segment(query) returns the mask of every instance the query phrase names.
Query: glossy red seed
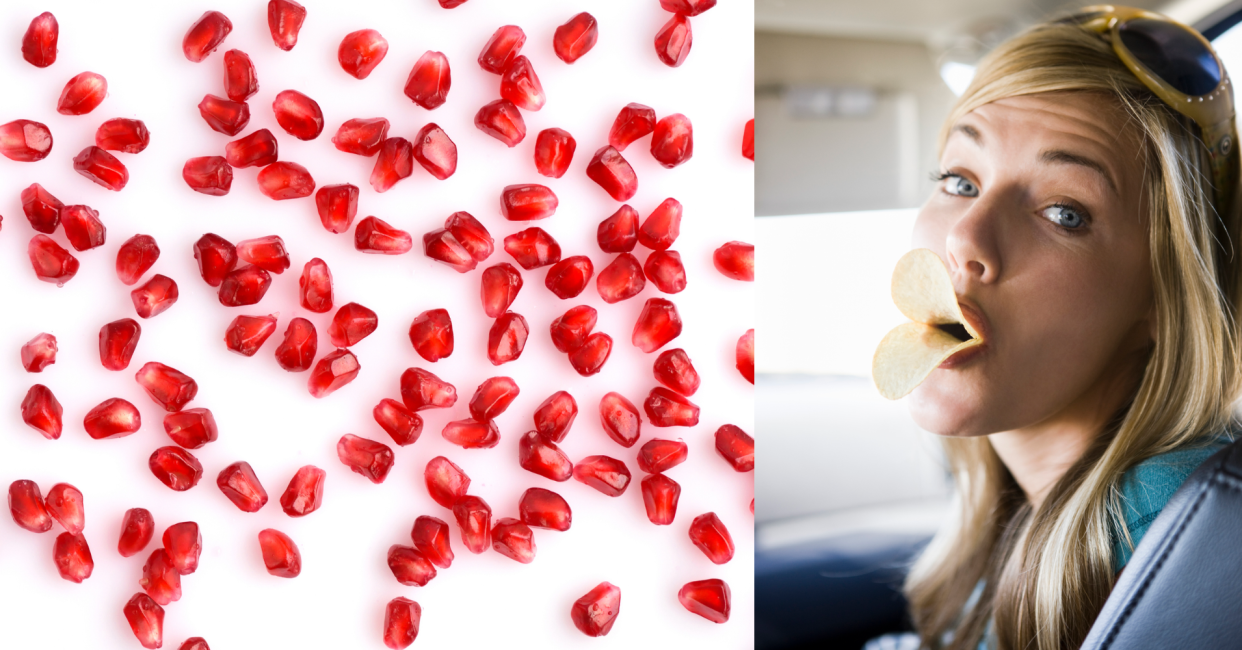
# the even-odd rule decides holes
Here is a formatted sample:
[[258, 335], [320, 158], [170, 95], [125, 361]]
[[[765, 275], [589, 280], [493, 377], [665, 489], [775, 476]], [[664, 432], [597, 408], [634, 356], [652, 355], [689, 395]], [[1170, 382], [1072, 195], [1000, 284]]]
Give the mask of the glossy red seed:
[[84, 427], [89, 436], [93, 439], [117, 438], [127, 436], [137, 431], [141, 425], [141, 417], [139, 412], [133, 404], [121, 398], [110, 398], [100, 403], [90, 410], [84, 418]]
[[678, 483], [665, 475], [656, 473], [645, 477], [640, 483], [645, 508], [648, 519], [655, 525], [669, 525], [674, 522], [681, 489]]
[[639, 243], [652, 250], [660, 251], [668, 249], [676, 240], [680, 233], [680, 225], [683, 212], [683, 205], [675, 199], [667, 198], [642, 223], [637, 233]]
[[450, 531], [447, 523], [435, 517], [423, 515], [416, 519], [411, 532], [411, 537], [415, 546], [419, 552], [436, 566], [440, 568], [449, 568], [455, 556], [451, 550], [450, 537]]
[[537, 138], [534, 154], [534, 159], [537, 172], [542, 175], [553, 178], [561, 178], [569, 167], [576, 149], [576, 141], [568, 132], [558, 128], [550, 128], [540, 132]]
[[526, 35], [520, 27], [513, 25], [506, 25], [497, 29], [485, 45], [478, 58], [479, 65], [486, 71], [499, 75], [504, 73], [519, 54], [526, 40]]
[[194, 243], [194, 255], [201, 275], [208, 286], [219, 287], [227, 275], [235, 269], [238, 259], [235, 247], [231, 243], [219, 236], [212, 233], [207, 233]]
[[478, 262], [448, 229], [439, 229], [427, 233], [423, 236], [424, 252], [427, 257], [446, 264], [460, 273], [464, 273], [474, 269]]
[[384, 118], [356, 118], [344, 122], [333, 137], [332, 142], [339, 151], [368, 157], [376, 155], [387, 138], [387, 133], [390, 126], [389, 121]]
[[555, 295], [563, 300], [577, 297], [586, 287], [594, 272], [593, 266], [589, 258], [585, 256], [573, 256], [562, 260], [551, 267], [545, 278], [545, 286]]
[[246, 316], [242, 315], [235, 318], [230, 324], [225, 334], [226, 347], [231, 351], [248, 357], [253, 356], [276, 330], [277, 320], [276, 315], [260, 316]]
[[611, 146], [606, 146], [596, 151], [586, 170], [587, 176], [606, 191], [615, 201], [627, 201], [636, 194], [638, 186], [638, 179], [633, 169], [617, 150]]
[[306, 9], [298, 3], [291, 0], [269, 0], [267, 17], [269, 30], [275, 45], [282, 50], [289, 51], [296, 45], [300, 29], [307, 14]]
[[693, 130], [690, 120], [682, 114], [673, 114], [663, 118], [656, 124], [651, 143], [651, 154], [661, 165], [667, 168], [673, 168], [689, 160], [693, 154]]
[[637, 407], [623, 396], [615, 392], [609, 392], [601, 400], [599, 408], [601, 424], [608, 436], [624, 447], [632, 447], [639, 438], [641, 431], [641, 418]]
[[519, 465], [526, 470], [554, 481], [562, 482], [569, 480], [573, 472], [573, 464], [557, 445], [541, 437], [537, 431], [530, 431], [523, 435], [519, 442]]
[[569, 530], [572, 523], [572, 512], [567, 502], [559, 494], [542, 488], [532, 487], [524, 492], [519, 503], [519, 511], [521, 520], [529, 526], [539, 527], [552, 530], [563, 531]]
[[447, 423], [442, 430], [442, 437], [451, 443], [466, 449], [485, 448], [495, 447], [500, 441], [497, 425], [492, 421], [479, 422], [473, 419], [464, 419]]
[[431, 561], [418, 550], [412, 547], [399, 545], [392, 545], [389, 549], [387, 555], [388, 566], [399, 583], [409, 586], [424, 586], [436, 576], [436, 570]]
[[390, 601], [385, 608], [384, 633], [383, 637], [385, 646], [393, 650], [401, 650], [412, 644], [417, 637], [421, 618], [421, 608], [418, 603], [403, 597], [398, 597]]
[[22, 528], [31, 532], [41, 533], [50, 530], [53, 524], [53, 520], [47, 510], [40, 490], [35, 482], [28, 480], [17, 480], [10, 484], [8, 495], [8, 503], [11, 515], [15, 523]]
[[678, 597], [680, 602], [687, 610], [715, 623], [724, 623], [728, 621], [731, 607], [730, 603], [731, 595], [730, 589], [724, 581], [717, 579], [688, 582], [679, 591]]
[[567, 353], [571, 352], [579, 348], [584, 344], [591, 333], [597, 321], [597, 312], [593, 307], [582, 305], [572, 308], [552, 322], [550, 328], [551, 339], [558, 350]]
[[453, 406], [457, 400], [457, 394], [454, 386], [442, 380], [434, 374], [420, 368], [409, 368], [402, 375], [400, 379], [400, 389], [402, 400], [406, 407], [415, 412], [430, 408], [447, 408]]
[[271, 235], [242, 241], [236, 243], [236, 250], [239, 258], [262, 269], [278, 274], [289, 268], [290, 264], [289, 256], [283, 240], [279, 236]]
[[480, 384], [471, 399], [469, 405], [470, 414], [477, 420], [482, 421], [494, 419], [503, 413], [519, 395], [520, 390], [517, 384], [511, 377], [492, 377]]
[[545, 400], [536, 410], [534, 414], [534, 421], [536, 429], [540, 436], [552, 442], [561, 442], [567, 434], [578, 413], [577, 403], [567, 391], [558, 391]]
[[175, 524], [168, 527], [162, 535], [162, 544], [181, 576], [191, 574], [196, 571], [202, 550], [202, 538], [197, 522], [189, 521]]
[[22, 55], [27, 62], [39, 68], [48, 67], [56, 61], [59, 30], [58, 23], [53, 14], [49, 12], [45, 12], [33, 18], [23, 37], [22, 42]]
[[491, 545], [491, 509], [480, 496], [465, 495], [456, 500], [452, 507], [453, 513], [460, 529], [463, 543], [470, 552], [480, 554], [486, 551]]
[[432, 110], [444, 104], [451, 86], [451, 73], [448, 59], [442, 52], [428, 51], [421, 56], [412, 69], [405, 84], [404, 93], [416, 104], [428, 110]]
[[500, 518], [494, 525], [491, 532], [493, 548], [499, 553], [520, 563], [527, 564], [533, 562], [536, 552], [536, 547], [533, 537], [533, 532], [528, 525], [515, 518]]
[[454, 174], [457, 164], [457, 146], [441, 128], [434, 123], [428, 123], [416, 135], [413, 141], [412, 155], [433, 177], [443, 181]]
[[653, 366], [654, 377], [663, 385], [685, 396], [691, 396], [698, 390], [701, 380], [690, 359], [683, 349], [678, 348], [665, 351], [658, 356]]
[[301, 372], [311, 369], [317, 349], [317, 334], [313, 324], [307, 319], [298, 317], [291, 320], [287, 327], [282, 341], [275, 351], [276, 360], [283, 370], [293, 372]]
[[282, 200], [307, 197], [315, 191], [315, 181], [306, 168], [298, 164], [290, 162], [276, 162], [265, 167], [259, 172], [257, 179], [260, 190], [264, 195], [274, 200]]
[[227, 466], [219, 473], [217, 479], [217, 485], [223, 494], [235, 505], [244, 512], [257, 512], [268, 502], [268, 495], [248, 462], [240, 461]]
[[688, 455], [688, 448], [685, 442], [679, 440], [675, 441], [659, 439], [652, 439], [643, 445], [640, 449], [637, 462], [640, 469], [645, 472], [654, 474], [664, 472], [684, 462]]
[[49, 234], [53, 233], [60, 224], [59, 211], [65, 205], [49, 192], [37, 183], [33, 183], [21, 192], [21, 198], [24, 213], [33, 229], [39, 232]]
[[573, 469], [574, 478], [608, 496], [615, 497], [619, 496], [625, 492], [631, 480], [630, 472], [622, 461], [601, 455], [587, 457], [578, 462]]
[[354, 472], [377, 484], [382, 483], [393, 466], [394, 455], [390, 447], [382, 443], [366, 439], [350, 434], [344, 434], [337, 443], [337, 453], [339, 460]]
[[47, 439], [54, 440], [59, 438], [63, 430], [62, 407], [48, 387], [36, 383], [28, 391], [21, 405], [23, 423], [37, 430]]
[[370, 183], [376, 192], [385, 192], [392, 188], [395, 184], [411, 175], [413, 168], [413, 154], [412, 147], [409, 141], [400, 137], [393, 137], [385, 140], [380, 150], [370, 178]]
[[485, 105], [475, 114], [474, 123], [478, 129], [504, 143], [511, 148], [520, 143], [526, 135], [526, 128], [524, 120], [521, 114], [513, 103], [504, 99], [499, 99]]
[[81, 533], [85, 525], [84, 500], [82, 493], [75, 487], [66, 483], [58, 483], [49, 489], [45, 501], [48, 514], [59, 523], [70, 535], [77, 535]]
[[754, 331], [752, 328], [739, 338], [735, 349], [736, 367], [740, 374], [752, 384], [754, 384]]
[[224, 55], [224, 85], [229, 99], [236, 102], [244, 102], [258, 91], [257, 75], [252, 61], [247, 54], [239, 50], [234, 49], [227, 51]]
[[716, 6], [718, 0], [660, 0], [661, 5], [666, 11], [689, 17], [696, 16]]
[[123, 608], [123, 612], [135, 636], [143, 647], [149, 649], [161, 648], [163, 639], [163, 625], [164, 609], [148, 595], [140, 592], [134, 595]]
[[492, 364], [497, 366], [518, 359], [521, 355], [529, 334], [529, 327], [524, 317], [513, 312], [507, 312], [495, 320], [489, 332], [488, 347], [488, 357]]
[[182, 178], [190, 188], [197, 192], [212, 196], [220, 196], [227, 195], [230, 191], [233, 178], [233, 171], [226, 158], [218, 156], [189, 158], [183, 166]]
[[127, 169], [117, 158], [100, 147], [92, 145], [82, 150], [73, 160], [75, 170], [80, 174], [101, 186], [114, 191], [119, 191], [124, 188], [128, 181], [129, 177]]
[[754, 120], [753, 118], [746, 123], [744, 128], [742, 146], [742, 155], [750, 160], [754, 161]]
[[88, 71], [76, 75], [67, 82], [58, 101], [57, 112], [63, 115], [83, 115], [91, 112], [103, 101], [107, 93], [107, 82], [102, 75]]
[[297, 577], [300, 573], [302, 564], [300, 552], [293, 540], [287, 535], [274, 529], [264, 529], [258, 535], [261, 552], [267, 572], [275, 577], [292, 578]]
[[201, 16], [190, 28], [184, 37], [182, 46], [183, 52], [187, 59], [193, 62], [200, 62], [204, 59], [218, 47], [232, 30], [232, 24], [225, 15], [217, 11], [208, 11]]
[[633, 251], [638, 241], [638, 212], [627, 204], [622, 206], [615, 213], [601, 222], [597, 229], [597, 241], [602, 251], [614, 253], [627, 253]]
[[717, 270], [726, 277], [741, 281], [754, 281], [754, 246], [743, 242], [731, 241], [717, 248], [713, 254], [713, 262]]
[[39, 280], [55, 283], [58, 287], [62, 286], [76, 275], [80, 264], [77, 259], [48, 236], [41, 234], [36, 234], [31, 240], [27, 249], [29, 259]]
[[508, 236], [504, 240], [504, 250], [516, 260], [524, 269], [529, 270], [553, 264], [561, 260], [561, 248], [554, 238], [541, 228], [533, 227]]
[[389, 47], [386, 39], [377, 31], [373, 29], [364, 29], [347, 34], [342, 40], [338, 49], [338, 60], [343, 70], [348, 74], [360, 80], [367, 78], [386, 56]]
[[611, 304], [631, 298], [637, 295], [645, 288], [646, 282], [642, 267], [635, 256], [630, 253], [621, 253], [611, 263], [602, 270], [597, 278], [597, 290], [602, 299], [607, 303]]
[[453, 9], [463, 4], [468, 0], [438, 0], [441, 7], [445, 9]]
[[672, 67], [678, 67], [684, 62], [690, 51], [693, 39], [690, 22], [685, 16], [675, 14], [657, 33], [654, 40], [654, 46], [658, 57], [666, 65]]
[[749, 472], [754, 470], [754, 438], [735, 425], [727, 424], [720, 427], [715, 434], [715, 447], [717, 451], [732, 467], [736, 472]]
[[607, 635], [611, 629], [620, 610], [621, 592], [619, 588], [605, 581], [598, 585], [576, 601], [571, 608], [571, 618], [578, 629], [584, 634], [591, 637], [599, 637]]
[[149, 468], [158, 480], [174, 491], [186, 491], [195, 486], [201, 478], [203, 470], [198, 460], [189, 452], [177, 447], [168, 446], [157, 449], [149, 458]]
[[246, 265], [232, 271], [225, 275], [219, 286], [218, 293], [219, 302], [226, 306], [246, 306], [258, 303], [266, 293], [271, 284], [271, 276], [267, 271], [256, 266]]
[[475, 262], [485, 261], [492, 253], [494, 249], [494, 241], [487, 229], [476, 219], [467, 212], [461, 211], [452, 214], [445, 220], [445, 228]]
[[203, 408], [196, 408], [168, 414], [164, 417], [163, 424], [164, 430], [171, 440], [180, 446], [189, 449], [196, 449], [218, 439], [218, 427], [210, 410]]
[[241, 132], [248, 125], [250, 117], [249, 108], [246, 103], [233, 101], [207, 94], [198, 106], [200, 114], [212, 130], [230, 136], [234, 136]]
[[637, 347], [645, 352], [654, 352], [680, 335], [683, 325], [675, 306], [672, 302], [662, 298], [651, 298], [646, 301], [635, 326], [632, 336], [632, 343]]
[[355, 356], [348, 349], [338, 349], [321, 358], [312, 371], [308, 380], [308, 389], [312, 396], [319, 398], [325, 397], [351, 382], [356, 378], [360, 370], [360, 365]]
[[324, 129], [324, 121], [322, 111], [316, 101], [296, 90], [286, 90], [277, 94], [273, 104], [273, 109], [278, 124], [288, 133], [301, 140], [307, 141], [317, 138]]
[[692, 542], [715, 564], [723, 564], [731, 560], [734, 554], [734, 545], [730, 535], [723, 523], [714, 512], [709, 512], [695, 518], [689, 530], [689, 535]]
[[92, 575], [94, 564], [85, 536], [64, 531], [56, 538], [53, 551], [53, 558], [60, 576], [64, 579], [76, 583], [80, 583]]
[[567, 22], [555, 30], [553, 42], [554, 51], [559, 58], [566, 63], [571, 64], [591, 50], [595, 45], [598, 39], [598, 27], [596, 19], [589, 13], [584, 12], [576, 15]]
[[461, 468], [443, 456], [439, 456], [429, 461], [425, 469], [424, 478], [428, 491], [433, 500], [443, 507], [451, 509], [456, 502], [467, 494], [471, 481]]
[[609, 144], [619, 151], [624, 151], [629, 144], [649, 134], [654, 130], [656, 122], [656, 115], [654, 110], [646, 105], [635, 103], [631, 103], [623, 107], [615, 119], [609, 134]]
[[335, 347], [342, 348], [352, 346], [373, 333], [378, 326], [378, 317], [374, 311], [357, 303], [351, 302], [339, 308], [328, 326], [328, 333], [330, 340]]
[[187, 375], [167, 365], [157, 362], [148, 362], [136, 373], [135, 378], [137, 382], [155, 402], [170, 412], [180, 411], [184, 405], [195, 398], [198, 389], [195, 381]]
[[333, 286], [331, 273], [325, 262], [319, 258], [313, 258], [307, 262], [299, 279], [299, 287], [300, 303], [302, 307], [316, 313], [325, 313], [331, 310], [333, 303]]
[[430, 362], [435, 362], [452, 354], [454, 347], [454, 340], [451, 319], [446, 309], [433, 309], [421, 313], [413, 321], [409, 330], [409, 337], [412, 345], [421, 357]]
[[121, 245], [118, 251], [115, 268], [118, 276], [125, 285], [133, 285], [150, 269], [159, 258], [160, 249], [152, 236], [139, 234], [132, 237]]
[[162, 313], [175, 304], [179, 296], [179, 291], [175, 281], [161, 274], [156, 274], [147, 282], [131, 291], [131, 299], [138, 315], [145, 319], [153, 317]]
[[96, 145], [102, 149], [119, 151], [132, 154], [141, 153], [149, 144], [149, 132], [142, 120], [119, 118], [106, 121], [98, 127], [95, 137]]
[[643, 269], [647, 278], [652, 281], [661, 292], [669, 294], [679, 293], [685, 289], [687, 283], [684, 266], [679, 253], [671, 250], [658, 250], [649, 255]]
[[593, 376], [600, 371], [610, 355], [613, 343], [612, 338], [605, 333], [594, 333], [587, 338], [583, 345], [569, 353], [569, 359], [576, 372], [584, 377]]
[[102, 245], [106, 242], [106, 228], [98, 217], [99, 213], [88, 206], [82, 205], [68, 205], [61, 208], [60, 213], [60, 218], [66, 237], [75, 250], [83, 251], [95, 248]]
[[485, 313], [492, 318], [496, 318], [503, 314], [512, 305], [523, 285], [523, 281], [517, 269], [507, 263], [501, 263], [485, 269], [481, 277], [481, 298]]
[[644, 409], [651, 424], [657, 427], [684, 426], [694, 426], [698, 424], [700, 408], [684, 397], [664, 387], [653, 388], [644, 403]]
[[317, 510], [322, 504], [324, 481], [326, 477], [325, 471], [312, 465], [307, 465], [300, 468], [291, 479], [280, 500], [281, 506], [285, 513], [292, 517], [300, 517], [305, 516]]
[[240, 168], [253, 167], [265, 167], [277, 161], [279, 149], [277, 140], [269, 130], [264, 128], [256, 131], [244, 137], [226, 144], [225, 149], [225, 159], [229, 166]]
[[161, 605], [167, 605], [180, 599], [182, 594], [181, 587], [181, 577], [165, 549], [159, 548], [152, 552], [143, 568], [142, 576], [138, 583], [150, 597], [157, 603]]
[[500, 93], [502, 98], [511, 102], [519, 108], [530, 111], [539, 111], [546, 102], [546, 97], [539, 79], [530, 62], [525, 56], [517, 56], [503, 74], [500, 89]]
[[412, 444], [417, 441], [421, 434], [423, 426], [423, 421], [421, 417], [407, 408], [400, 402], [390, 399], [383, 399], [373, 410], [373, 418], [398, 445], [405, 446]]
[[30, 120], [20, 119], [0, 125], [0, 153], [11, 160], [19, 162], [35, 162], [43, 159], [52, 151], [53, 139], [50, 131], [44, 124]]
[[359, 189], [351, 184], [339, 184], [320, 187], [315, 195], [317, 209], [323, 227], [330, 232], [339, 234], [348, 231], [357, 213], [358, 205]]
[[559, 204], [558, 198], [552, 190], [546, 186], [535, 184], [511, 185], [504, 188], [501, 197], [501, 214], [510, 221], [526, 221], [543, 219], [552, 216], [555, 212]]
[[394, 255], [407, 253], [413, 248], [413, 242], [410, 233], [392, 226], [386, 222], [375, 217], [371, 216], [360, 221], [355, 230], [355, 249], [364, 253], [368, 253]]
[[47, 333], [41, 333], [22, 346], [21, 351], [22, 364], [26, 371], [34, 373], [42, 372], [47, 366], [55, 363], [58, 348], [55, 336]]
[[143, 551], [152, 539], [154, 531], [154, 521], [150, 512], [143, 508], [133, 508], [126, 511], [121, 522], [121, 531], [118, 543], [118, 553], [124, 557], [131, 557]]

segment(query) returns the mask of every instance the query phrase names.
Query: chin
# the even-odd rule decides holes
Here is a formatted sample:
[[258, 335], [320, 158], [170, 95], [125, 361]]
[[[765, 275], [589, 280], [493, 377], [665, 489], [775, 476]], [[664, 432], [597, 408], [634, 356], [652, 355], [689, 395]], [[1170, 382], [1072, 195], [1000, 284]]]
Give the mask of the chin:
[[995, 432], [984, 426], [984, 397], [977, 389], [956, 386], [953, 377], [940, 376], [954, 371], [936, 370], [907, 397], [907, 405], [913, 420], [920, 428], [938, 435], [950, 437], [968, 437], [985, 435]]

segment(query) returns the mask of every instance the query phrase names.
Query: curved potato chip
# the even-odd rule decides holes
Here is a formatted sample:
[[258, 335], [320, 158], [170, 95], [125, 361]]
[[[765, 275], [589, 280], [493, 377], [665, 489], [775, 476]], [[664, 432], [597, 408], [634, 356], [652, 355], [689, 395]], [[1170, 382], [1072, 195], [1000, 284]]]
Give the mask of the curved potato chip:
[[937, 367], [946, 359], [961, 350], [981, 344], [979, 339], [962, 341], [935, 327], [922, 323], [911, 322], [900, 325], [889, 332], [880, 343], [873, 358], [873, 379], [882, 396], [891, 400], [900, 399], [911, 392]]
[[953, 285], [946, 266], [934, 252], [928, 249], [915, 249], [905, 254], [898, 262], [893, 274], [891, 289], [893, 302], [903, 314], [913, 321], [932, 325], [958, 323], [964, 324], [973, 337], [979, 336], [970, 327], [962, 315]]

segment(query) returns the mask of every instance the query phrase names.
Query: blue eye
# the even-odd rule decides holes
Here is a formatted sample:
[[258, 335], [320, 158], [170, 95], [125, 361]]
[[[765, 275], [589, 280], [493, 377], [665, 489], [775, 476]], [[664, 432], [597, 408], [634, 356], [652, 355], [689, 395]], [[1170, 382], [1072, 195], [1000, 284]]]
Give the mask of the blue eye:
[[978, 197], [978, 189], [975, 184], [961, 176], [956, 174], [944, 174], [941, 178], [944, 183], [943, 189], [947, 193], [953, 195], [967, 197]]
[[1083, 227], [1086, 222], [1085, 215], [1080, 211], [1070, 206], [1057, 204], [1048, 207], [1041, 210], [1041, 215], [1045, 218], [1062, 227], [1069, 229], [1077, 229]]

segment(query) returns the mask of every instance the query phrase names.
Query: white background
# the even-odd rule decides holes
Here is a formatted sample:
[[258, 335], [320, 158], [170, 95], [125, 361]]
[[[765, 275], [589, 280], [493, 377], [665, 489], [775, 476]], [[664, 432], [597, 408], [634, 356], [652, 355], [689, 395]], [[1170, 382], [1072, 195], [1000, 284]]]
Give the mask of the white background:
[[[126, 560], [115, 551], [122, 513], [139, 505], [153, 512], [159, 534], [171, 523], [195, 519], [203, 530], [204, 550], [198, 573], [182, 578], [183, 599], [166, 607], [164, 648], [177, 648], [187, 636], [204, 636], [213, 648], [380, 648], [384, 605], [396, 595], [415, 599], [424, 609], [417, 647], [745, 648], [753, 645], [752, 474], [736, 474], [713, 450], [712, 433], [727, 422], [753, 432], [753, 388], [732, 368], [735, 339], [753, 325], [754, 285], [726, 280], [712, 268], [711, 252], [728, 240], [752, 241], [753, 164], [739, 155], [742, 127], [753, 114], [753, 6], [729, 1], [693, 19], [694, 48], [681, 68], [666, 68], [655, 56], [651, 39], [669, 17], [656, 1], [596, 2], [474, 0], [447, 12], [432, 0], [305, 2], [310, 14], [291, 53], [271, 44], [263, 0], [127, 3], [53, 1], [0, 5], [0, 123], [24, 117], [48, 124], [56, 141], [50, 157], [33, 165], [0, 159], [0, 423], [0, 484], [31, 478], [45, 491], [62, 480], [82, 489], [95, 574], [80, 586], [60, 579], [51, 560], [54, 531], [37, 535], [0, 520], [0, 646], [16, 648], [138, 648], [120, 609], [135, 591], [148, 551]], [[615, 389], [639, 405], [654, 382], [652, 360], [629, 343], [633, 323], [654, 285], [632, 300], [606, 306], [591, 286], [579, 299], [560, 301], [543, 287], [544, 270], [522, 272], [526, 285], [512, 308], [527, 317], [533, 331], [521, 360], [494, 369], [485, 358], [488, 326], [477, 297], [482, 268], [510, 259], [501, 248], [502, 237], [529, 226], [502, 220], [497, 197], [507, 184], [539, 182], [551, 186], [561, 199], [557, 215], [538, 224], [557, 237], [566, 255], [586, 254], [600, 270], [610, 261], [595, 245], [595, 226], [618, 207], [584, 172], [619, 109], [631, 100], [650, 105], [661, 116], [681, 111], [695, 124], [695, 156], [686, 165], [667, 171], [649, 157], [647, 137], [625, 151], [641, 182], [632, 204], [644, 217], [669, 195], [686, 206], [678, 249], [688, 270], [689, 289], [673, 297], [687, 326], [672, 346], [685, 347], [703, 377], [701, 425], [688, 429], [643, 428], [643, 437], [685, 438], [690, 460], [668, 473], [684, 487], [676, 523], [655, 527], [645, 518], [634, 454], [606, 438], [595, 415], [600, 396]], [[421, 238], [457, 209], [471, 212], [493, 233], [498, 252], [466, 276], [415, 252], [395, 258], [354, 251], [351, 234], [332, 235], [320, 226], [312, 198], [274, 203], [257, 192], [254, 168], [236, 170], [231, 194], [217, 198], [191, 192], [179, 177], [186, 158], [221, 154], [229, 138], [208, 129], [195, 108], [206, 92], [222, 96], [222, 52], [235, 47], [250, 54], [261, 84], [245, 134], [266, 126], [280, 141], [280, 158], [306, 165], [320, 185], [348, 182], [361, 187], [359, 219], [373, 214]], [[306, 393], [306, 375], [282, 371], [271, 356], [291, 316], [309, 317], [319, 330], [321, 355], [327, 351], [327, 315], [308, 314], [297, 305], [297, 278], [305, 261], [325, 258], [335, 277], [336, 305], [357, 301], [379, 312], [379, 330], [354, 347], [363, 371], [353, 383], [321, 401]], [[516, 516], [518, 496], [530, 485], [563, 494], [574, 509], [573, 528], [564, 533], [536, 529], [537, 558], [524, 566], [491, 551], [477, 557], [464, 550], [452, 515], [432, 502], [422, 483], [423, 467], [436, 454], [460, 464], [497, 517]], [[206, 469], [200, 485], [184, 494], [167, 490], [146, 468], [151, 451], [171, 443], [162, 430], [163, 411], [133, 382], [133, 371], [151, 359], [166, 363], [196, 378], [200, 394], [189, 406], [211, 408], [220, 426], [220, 440], [194, 452]], [[334, 455], [337, 438], [348, 432], [392, 444], [369, 414], [381, 397], [399, 398], [398, 377], [407, 366], [425, 366], [459, 388], [456, 408], [424, 412], [425, 430], [417, 444], [396, 450], [396, 467], [381, 486], [348, 471]], [[613, 500], [576, 481], [556, 484], [517, 467], [517, 441], [540, 401], [561, 388], [577, 397], [581, 414], [561, 448], [574, 460], [600, 453], [622, 458], [635, 475], [630, 490]], [[329, 138], [345, 119], [377, 116], [391, 120], [391, 134], [409, 138], [429, 120], [443, 127], [460, 149], [457, 175], [441, 183], [421, 169], [381, 196], [367, 183], [373, 160], [337, 152]], [[62, 288], [35, 280], [24, 250], [33, 232], [22, 215], [19, 192], [37, 181], [63, 201], [92, 205], [108, 228], [107, 245], [79, 254], [80, 274]], [[153, 235], [164, 252], [153, 269], [178, 281], [182, 298], [170, 310], [146, 322], [130, 370], [112, 374], [98, 364], [97, 333], [103, 324], [135, 313], [113, 269], [117, 247], [136, 232]], [[549, 96], [543, 111], [525, 114], [528, 138], [510, 150], [472, 126], [476, 109], [498, 96], [499, 78], [479, 69], [474, 59], [494, 29], [519, 24], [529, 36], [525, 49]], [[225, 309], [198, 276], [190, 245], [206, 231], [236, 241], [275, 233], [285, 238], [294, 264], [255, 307]], [[109, 192], [73, 172], [71, 160], [113, 116], [141, 118], [151, 130], [151, 147], [137, 155], [118, 154], [132, 176], [122, 193]], [[401, 586], [384, 561], [390, 544], [409, 544], [409, 528], [421, 513], [450, 521], [456, 562], [425, 587]], [[464, 418], [475, 385], [496, 374], [517, 380], [522, 394], [498, 421], [502, 442], [492, 450], [460, 450], [438, 436], [446, 421]], [[599, 329], [614, 336], [614, 351], [600, 375], [583, 380], [551, 345], [547, 325], [570, 306], [585, 303], [600, 309]], [[573, 601], [604, 579], [622, 587], [622, 611], [609, 637], [589, 639], [574, 629], [568, 613]], [[429, 48], [449, 56], [454, 82], [445, 105], [429, 113], [400, 92], [412, 64]], [[450, 358], [428, 365], [411, 350], [406, 331], [415, 314], [437, 306], [450, 310], [458, 346]], [[279, 130], [269, 107], [277, 91], [299, 89], [321, 103], [327, 128], [315, 141], [301, 142]], [[346, 32], [375, 27], [390, 41], [388, 56], [366, 81], [357, 81], [340, 70], [335, 51]], [[143, 412], [143, 429], [124, 439], [94, 441], [81, 428], [85, 412], [108, 397], [125, 397]], [[733, 618], [718, 626], [685, 611], [675, 597], [681, 584], [720, 577], [733, 588]], [[310, 462], [328, 471], [323, 508], [302, 520], [286, 517], [277, 500], [297, 468]], [[238, 511], [214, 485], [217, 472], [238, 459], [251, 463], [271, 498], [255, 515]], [[48, 384], [64, 406], [65, 434], [53, 442], [21, 423], [19, 403], [32, 383]], [[575, 135], [579, 149], [565, 178], [545, 179], [534, 172], [532, 153], [537, 132], [555, 125]], [[251, 359], [229, 353], [221, 338], [235, 315], [280, 312], [279, 332]], [[197, 65], [181, 55], [181, 36], [207, 8], [228, 14], [235, 28], [218, 51]], [[571, 67], [554, 57], [553, 29], [584, 9], [600, 20], [599, 44]], [[296, 580], [271, 577], [263, 569], [256, 534], [269, 526], [289, 534], [301, 548], [305, 569]], [[689, 521], [708, 510], [720, 515], [738, 546], [732, 562], [716, 567], [687, 540]], [[54, 109], [64, 82], [86, 69], [106, 76], [110, 93], [100, 107], [86, 116], [60, 116]], [[20, 40], [31, 18], [50, 9], [61, 23], [57, 63], [39, 70], [20, 59]], [[19, 346], [44, 330], [59, 338], [59, 360], [40, 375], [27, 375], [19, 365]]]

